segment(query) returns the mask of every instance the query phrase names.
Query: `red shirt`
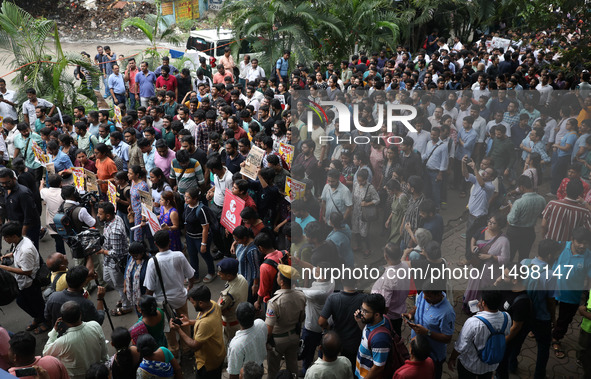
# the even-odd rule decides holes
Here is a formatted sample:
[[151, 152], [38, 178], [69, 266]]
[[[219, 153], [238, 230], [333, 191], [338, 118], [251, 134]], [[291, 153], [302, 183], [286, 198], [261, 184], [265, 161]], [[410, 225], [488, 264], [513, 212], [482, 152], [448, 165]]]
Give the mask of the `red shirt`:
[[248, 134], [247, 133], [242, 127], [238, 127], [238, 129], [234, 131], [234, 139], [238, 141], [239, 139], [244, 138], [248, 138]]
[[[262, 297], [266, 304], [271, 297], [274, 284], [276, 280], [278, 270], [272, 266], [268, 264], [260, 264], [260, 281], [259, 286], [258, 295]], [[266, 255], [263, 259], [271, 259], [279, 264], [283, 255], [282, 251], [275, 250], [275, 251]]]
[[[44, 357], [37, 356], [32, 364], [25, 366], [17, 367], [13, 367], [8, 370], [10, 374], [14, 374], [15, 370], [20, 368], [24, 368], [31, 367], [34, 365], [39, 366], [45, 369], [48, 373], [51, 379], [68, 379], [69, 377], [67, 370], [62, 362], [58, 359], [52, 356], [42, 356]], [[32, 376], [28, 376], [24, 379], [31, 379], [36, 377]]]
[[166, 91], [170, 91], [175, 92], [178, 86], [177, 80], [175, 76], [171, 75], [170, 74], [166, 80], [162, 75], [156, 80], [156, 88], [160, 88], [165, 86], [166, 84]]
[[434, 377], [434, 364], [431, 358], [429, 357], [424, 361], [414, 361], [406, 360], [404, 365], [399, 368], [394, 374], [393, 379], [430, 379]]
[[[564, 178], [561, 183], [556, 195], [557, 195], [558, 200], [562, 200], [562, 199], [566, 198], [566, 189], [567, 185], [570, 181], [570, 178]], [[579, 178], [579, 179], [583, 185], [584, 189], [584, 191], [582, 197], [585, 198], [591, 188], [586, 182]]]
[[572, 237], [572, 231], [576, 228], [582, 226], [591, 230], [591, 212], [576, 201], [568, 198], [561, 200], [553, 200], [548, 203], [542, 214], [543, 218], [548, 222], [548, 231], [544, 237], [557, 241], [562, 242], [570, 241]]
[[[247, 194], [245, 198], [243, 199], [245, 202], [245, 207], [249, 207], [255, 210], [256, 211], [257, 209], [256, 204], [250, 195]], [[260, 229], [262, 229], [264, 227], [264, 223], [260, 223], [261, 227]], [[256, 233], [260, 232], [260, 230]]]

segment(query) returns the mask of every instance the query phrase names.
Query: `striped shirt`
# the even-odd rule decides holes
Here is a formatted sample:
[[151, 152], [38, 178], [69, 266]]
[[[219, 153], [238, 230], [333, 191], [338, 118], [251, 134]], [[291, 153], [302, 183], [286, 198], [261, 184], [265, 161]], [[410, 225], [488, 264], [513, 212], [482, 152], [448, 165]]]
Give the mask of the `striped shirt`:
[[362, 333], [362, 339], [357, 354], [355, 376], [357, 379], [361, 379], [366, 377], [373, 366], [384, 366], [386, 362], [391, 349], [391, 338], [389, 334], [385, 333], [378, 333], [373, 336], [371, 350], [369, 347], [368, 337], [373, 330], [381, 326], [385, 326], [385, 319], [381, 319], [383, 320], [374, 325], [366, 325]]
[[583, 226], [591, 230], [591, 212], [574, 200], [567, 198], [560, 200], [553, 200], [548, 203], [542, 214], [543, 218], [548, 222], [548, 230], [544, 238], [548, 238], [557, 241], [570, 241], [572, 236], [572, 232], [575, 228]]
[[187, 189], [200, 186], [204, 181], [204, 177], [202, 168], [199, 162], [191, 157], [186, 168], [182, 167], [176, 158], [171, 163], [170, 179], [177, 180], [178, 192], [184, 194]]

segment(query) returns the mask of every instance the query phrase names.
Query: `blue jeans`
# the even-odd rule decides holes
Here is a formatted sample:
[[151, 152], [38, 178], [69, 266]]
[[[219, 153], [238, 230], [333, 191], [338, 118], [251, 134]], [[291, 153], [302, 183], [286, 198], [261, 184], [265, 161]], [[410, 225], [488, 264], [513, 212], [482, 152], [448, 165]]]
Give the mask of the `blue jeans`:
[[195, 277], [199, 277], [199, 254], [203, 258], [206, 263], [207, 267], [208, 274], [215, 275], [215, 271], [214, 262], [213, 258], [210, 253], [211, 241], [212, 239], [210, 235], [207, 241], [206, 253], [201, 253], [201, 248], [202, 238], [194, 238], [187, 235], [186, 240], [189, 258], [189, 262], [196, 272], [195, 273]]
[[317, 348], [321, 343], [322, 337], [322, 333], [311, 331], [303, 327], [301, 337], [304, 342], [304, 348], [302, 354], [302, 358], [303, 362], [302, 364], [304, 373], [314, 362], [314, 356]]
[[104, 90], [105, 89], [104, 99], [106, 99], [110, 96], [111, 96], [110, 94], [108, 82], [108, 75], [107, 78], [105, 78], [103, 77]]
[[136, 100], [136, 95], [130, 92], [129, 95], [129, 105], [128, 109], [135, 110], [136, 108], [136, 101], [138, 101], [139, 101], [139, 96], [138, 94], [138, 99]]
[[117, 97], [118, 103], [119, 104], [126, 104], [126, 94], [124, 93], [122, 94], [115, 94], [116, 99]]

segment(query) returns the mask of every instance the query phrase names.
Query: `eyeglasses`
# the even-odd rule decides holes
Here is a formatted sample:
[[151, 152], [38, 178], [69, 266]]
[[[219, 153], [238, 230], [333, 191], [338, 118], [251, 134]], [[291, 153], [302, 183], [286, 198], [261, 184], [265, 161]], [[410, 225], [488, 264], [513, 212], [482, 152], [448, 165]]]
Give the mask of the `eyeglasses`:
[[363, 308], [362, 306], [360, 309], [359, 309], [362, 314], [371, 314], [375, 312], [372, 312]]
[[497, 223], [497, 222], [492, 220], [488, 220], [488, 224], [492, 225], [496, 225]]

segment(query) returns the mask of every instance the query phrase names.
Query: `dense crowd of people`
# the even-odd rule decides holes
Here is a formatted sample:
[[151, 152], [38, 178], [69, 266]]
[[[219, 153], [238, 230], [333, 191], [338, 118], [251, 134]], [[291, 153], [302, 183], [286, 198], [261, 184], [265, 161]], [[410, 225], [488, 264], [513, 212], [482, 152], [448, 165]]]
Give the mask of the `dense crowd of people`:
[[[63, 114], [33, 89], [26, 89], [28, 101], [17, 105], [15, 92], [0, 78], [1, 153], [4, 165], [0, 170], [2, 238], [12, 249], [1, 258], [0, 273], [14, 275], [18, 289], [15, 303], [33, 319], [25, 331], [0, 330], [0, 368], [12, 373], [33, 366], [41, 378], [182, 378], [181, 361], [192, 361], [196, 378], [220, 378], [224, 369], [232, 379], [277, 378], [441, 378], [444, 368], [461, 378], [506, 378], [517, 370], [520, 350], [528, 335], [538, 343], [534, 378], [544, 378], [551, 350], [558, 360], [567, 357], [561, 343], [577, 312], [582, 316], [577, 360], [586, 375], [591, 375], [591, 308], [588, 279], [591, 274], [591, 74], [583, 67], [559, 64], [560, 57], [578, 45], [588, 29], [587, 23], [572, 17], [556, 29], [521, 35], [511, 31], [483, 36], [470, 44], [431, 33], [416, 53], [401, 45], [395, 51], [363, 52], [346, 61], [295, 65], [287, 50], [268, 74], [248, 55], [236, 65], [229, 48], [214, 70], [204, 58], [195, 72], [174, 67], [166, 56], [156, 69], [133, 58], [120, 60], [108, 46], [99, 46], [94, 61], [103, 76], [104, 96], [121, 110], [120, 120], [108, 110], [88, 111], [79, 104], [72, 115]], [[451, 280], [434, 280], [431, 269], [446, 269], [456, 264], [442, 247], [445, 223], [440, 213], [458, 196], [467, 199], [465, 250], [460, 265], [481, 274], [468, 278], [463, 297]], [[368, 282], [345, 277], [336, 281], [323, 269], [360, 267], [371, 264], [386, 267], [369, 291], [360, 291]], [[412, 105], [417, 113], [410, 131], [399, 121], [372, 133], [361, 131], [389, 118], [387, 105]], [[341, 132], [337, 108], [323, 107], [323, 118], [309, 106], [333, 100], [356, 108], [355, 131]], [[230, 231], [220, 224], [227, 192], [244, 201], [240, 224]], [[109, 338], [116, 353], [109, 357], [102, 325], [105, 318], [137, 313], [138, 321], [127, 328], [115, 328]], [[73, 242], [90, 231], [101, 237], [95, 249], [81, 249]], [[455, 340], [456, 316], [454, 296], [462, 299], [461, 311], [469, 316]], [[245, 174], [253, 147], [264, 152], [253, 177]], [[105, 316], [104, 298], [107, 290], [117, 290], [118, 302]], [[39, 240], [47, 233], [55, 240], [55, 251], [39, 251]], [[300, 193], [285, 196], [288, 178], [306, 186]], [[147, 200], [160, 225], [154, 233], [144, 209]], [[41, 356], [36, 356], [36, 335], [49, 333]], [[76, 73], [91, 88], [100, 88], [83, 68]], [[220, 294], [212, 294], [209, 284], [218, 278], [226, 283]], [[81, 190], [77, 168], [84, 168], [87, 190]], [[282, 145], [293, 146], [293, 159], [280, 152]], [[48, 284], [39, 276], [45, 268], [52, 272]], [[428, 271], [427, 277], [410, 277], [416, 269]], [[403, 328], [411, 330], [411, 341], [401, 339]], [[189, 305], [193, 306], [198, 317], [189, 319]], [[538, 193], [550, 182], [546, 198]], [[68, 237], [55, 224], [63, 221]], [[42, 163], [37, 146], [49, 159]], [[542, 234], [535, 232], [540, 217]], [[96, 291], [96, 304], [88, 295]]]

